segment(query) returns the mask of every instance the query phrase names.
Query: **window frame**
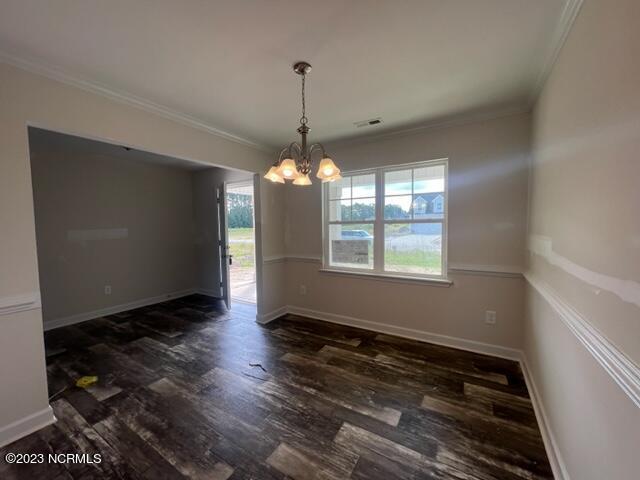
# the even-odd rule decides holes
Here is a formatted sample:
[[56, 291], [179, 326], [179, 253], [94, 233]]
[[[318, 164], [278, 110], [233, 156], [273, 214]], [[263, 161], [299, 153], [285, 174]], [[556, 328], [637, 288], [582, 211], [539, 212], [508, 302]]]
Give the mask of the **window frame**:
[[[375, 174], [375, 216], [374, 220], [342, 221], [330, 220], [330, 211], [329, 206], [330, 198], [328, 182], [322, 185], [322, 223], [323, 245], [322, 266], [324, 271], [345, 273], [373, 277], [405, 278], [416, 280], [439, 281], [448, 281], [448, 226], [449, 210], [448, 203], [449, 191], [448, 168], [448, 158], [393, 165], [374, 168], [348, 171], [343, 172], [344, 176]], [[384, 219], [385, 194], [384, 175], [389, 172], [435, 166], [444, 166], [443, 219]], [[384, 230], [386, 225], [401, 223], [411, 224], [432, 223], [442, 224], [441, 266], [441, 274], [437, 275], [433, 274], [413, 273], [385, 270], [384, 254], [385, 246]], [[348, 267], [331, 265], [330, 260], [330, 225], [364, 224], [373, 223], [373, 268]], [[413, 177], [412, 180], [412, 203], [410, 207], [413, 211]]]

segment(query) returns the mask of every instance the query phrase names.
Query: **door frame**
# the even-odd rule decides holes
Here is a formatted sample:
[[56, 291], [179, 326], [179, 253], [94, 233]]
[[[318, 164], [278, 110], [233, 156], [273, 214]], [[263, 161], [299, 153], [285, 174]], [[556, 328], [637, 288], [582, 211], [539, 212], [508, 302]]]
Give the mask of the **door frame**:
[[218, 218], [218, 223], [217, 227], [218, 233], [218, 254], [220, 266], [220, 284], [222, 299], [229, 310], [231, 307], [230, 268], [230, 258], [232, 258], [229, 252], [228, 219], [227, 221], [227, 182], [224, 181], [216, 187], [216, 202]]
[[220, 250], [222, 297], [227, 305], [227, 308], [231, 308], [232, 301], [230, 266], [230, 262], [226, 260], [233, 257], [229, 253], [229, 231], [227, 213], [227, 198], [230, 187], [239, 186], [252, 187], [252, 218], [254, 235], [253, 241], [254, 271], [256, 294], [256, 308], [258, 304], [258, 292], [259, 288], [258, 275], [258, 222], [256, 194], [259, 183], [260, 175], [255, 173], [251, 178], [245, 180], [229, 181], [225, 181], [217, 187], [217, 192], [218, 196], [222, 192], [223, 197], [224, 213], [218, 215], [218, 220], [219, 238], [222, 244]]

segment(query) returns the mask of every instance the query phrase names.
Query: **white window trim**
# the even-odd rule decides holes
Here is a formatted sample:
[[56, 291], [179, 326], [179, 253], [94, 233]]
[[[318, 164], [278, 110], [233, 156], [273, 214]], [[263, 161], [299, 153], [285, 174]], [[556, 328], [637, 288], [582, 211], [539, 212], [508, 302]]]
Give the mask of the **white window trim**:
[[[449, 215], [448, 200], [449, 189], [448, 174], [448, 158], [443, 158], [428, 161], [402, 164], [344, 172], [345, 175], [364, 174], [375, 174], [376, 188], [376, 219], [371, 221], [359, 221], [337, 222], [341, 224], [352, 224], [373, 223], [374, 227], [374, 240], [373, 244], [374, 262], [373, 268], [354, 268], [334, 266], [330, 264], [329, 254], [330, 250], [329, 239], [329, 183], [323, 184], [322, 193], [322, 231], [323, 239], [322, 272], [331, 273], [342, 273], [365, 277], [405, 281], [423, 281], [427, 283], [451, 285], [452, 282], [448, 279], [448, 219]], [[384, 224], [405, 223], [400, 220], [384, 220], [384, 172], [414, 168], [418, 168], [443, 164], [445, 170], [444, 177], [444, 219], [440, 221], [432, 219], [412, 220], [409, 224], [422, 223], [442, 223], [442, 262], [441, 275], [420, 274], [389, 271], [384, 271]]]

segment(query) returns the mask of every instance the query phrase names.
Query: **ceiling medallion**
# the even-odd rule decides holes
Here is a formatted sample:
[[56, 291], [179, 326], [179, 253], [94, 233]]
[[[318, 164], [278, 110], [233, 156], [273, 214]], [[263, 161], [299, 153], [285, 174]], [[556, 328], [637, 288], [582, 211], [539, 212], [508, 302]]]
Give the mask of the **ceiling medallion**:
[[294, 185], [305, 186], [313, 184], [309, 176], [312, 169], [312, 154], [317, 151], [321, 151], [321, 158], [316, 176], [324, 182], [331, 182], [341, 178], [340, 170], [326, 153], [321, 143], [315, 143], [307, 147], [307, 135], [310, 129], [307, 124], [305, 97], [305, 83], [306, 75], [311, 71], [311, 65], [306, 62], [297, 62], [293, 67], [294, 72], [302, 77], [302, 115], [300, 119], [300, 127], [296, 130], [301, 136], [301, 143], [294, 142], [280, 152], [278, 159], [268, 171], [264, 178], [276, 183], [285, 183], [285, 180], [292, 180]]

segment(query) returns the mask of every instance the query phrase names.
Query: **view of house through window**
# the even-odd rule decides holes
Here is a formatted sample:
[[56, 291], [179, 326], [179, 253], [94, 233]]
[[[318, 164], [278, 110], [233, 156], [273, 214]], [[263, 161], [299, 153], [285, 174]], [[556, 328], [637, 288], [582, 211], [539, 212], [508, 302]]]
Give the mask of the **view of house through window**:
[[444, 276], [446, 260], [446, 185], [447, 163], [445, 159], [431, 162], [345, 174], [342, 180], [328, 184], [324, 190], [326, 204], [325, 227], [325, 264], [331, 268], [354, 269], [376, 272], [399, 273], [405, 275], [428, 276]]
[[242, 183], [231, 183], [227, 185], [227, 193], [226, 197], [229, 252], [232, 258], [229, 268], [229, 276], [230, 290], [232, 301], [256, 303], [255, 237], [254, 232], [254, 218], [253, 185], [250, 181]]

